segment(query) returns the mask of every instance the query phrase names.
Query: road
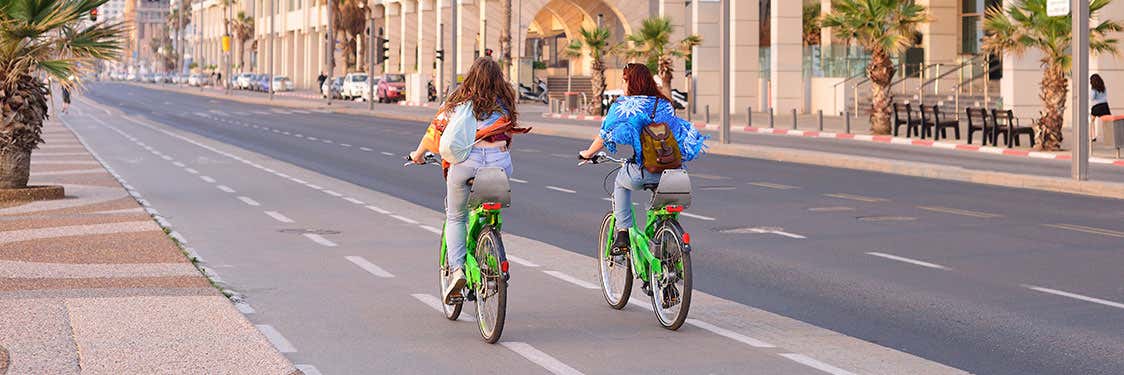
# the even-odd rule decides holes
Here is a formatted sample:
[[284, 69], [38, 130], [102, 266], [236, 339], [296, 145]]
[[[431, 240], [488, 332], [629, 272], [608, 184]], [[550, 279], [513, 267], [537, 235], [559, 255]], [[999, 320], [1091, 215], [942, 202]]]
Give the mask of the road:
[[[254, 311], [251, 320], [268, 324], [287, 339], [294, 362], [312, 364], [325, 373], [388, 372], [506, 371], [571, 373], [650, 372], [683, 373], [740, 373], [748, 366], [765, 373], [847, 373], [943, 373], [956, 369], [978, 373], [1124, 373], [1124, 253], [1124, 201], [721, 156], [708, 156], [690, 165], [697, 194], [683, 225], [692, 233], [696, 289], [705, 293], [691, 311], [697, 322], [676, 333], [659, 329], [649, 311], [633, 305], [621, 313], [604, 308], [597, 289], [585, 288], [597, 279], [589, 257], [599, 219], [608, 207], [601, 183], [608, 169], [575, 167], [573, 153], [584, 145], [582, 140], [531, 135], [515, 141], [514, 205], [504, 212], [510, 252], [528, 263], [514, 265], [510, 324], [500, 348], [479, 343], [471, 324], [449, 324], [421, 300], [435, 297], [433, 228], [440, 226], [443, 186], [436, 170], [403, 169], [399, 158], [417, 142], [423, 123], [268, 107], [115, 84], [96, 84], [63, 121], [162, 214], [233, 290], [243, 294]], [[380, 277], [359, 266], [368, 262], [395, 276]]]

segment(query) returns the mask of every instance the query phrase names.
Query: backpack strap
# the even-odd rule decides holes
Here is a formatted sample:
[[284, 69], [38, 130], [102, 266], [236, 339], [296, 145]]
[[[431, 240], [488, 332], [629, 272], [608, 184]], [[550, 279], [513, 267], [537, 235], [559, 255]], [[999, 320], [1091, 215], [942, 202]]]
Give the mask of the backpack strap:
[[655, 102], [652, 112], [650, 115], [650, 120], [654, 122], [657, 113], [659, 102], [659, 97], [654, 98]]

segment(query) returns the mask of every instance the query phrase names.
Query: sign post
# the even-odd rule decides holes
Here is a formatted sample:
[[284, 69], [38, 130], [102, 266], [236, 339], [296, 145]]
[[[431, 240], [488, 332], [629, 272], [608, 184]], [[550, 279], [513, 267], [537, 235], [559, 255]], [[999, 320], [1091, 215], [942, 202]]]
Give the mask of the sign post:
[[[1089, 74], [1089, 0], [1072, 0], [1072, 14], [1072, 81], [1072, 132], [1073, 141], [1071, 174], [1073, 179], [1081, 181], [1088, 179], [1088, 168], [1090, 148], [1089, 137], [1089, 86], [1087, 81]], [[1051, 5], [1059, 0], [1050, 0]]]

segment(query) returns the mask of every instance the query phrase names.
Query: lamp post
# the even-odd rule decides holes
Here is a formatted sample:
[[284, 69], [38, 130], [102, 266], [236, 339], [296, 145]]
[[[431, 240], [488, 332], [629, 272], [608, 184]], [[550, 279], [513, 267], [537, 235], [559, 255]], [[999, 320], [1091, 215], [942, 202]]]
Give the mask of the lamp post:
[[1074, 144], [1072, 154], [1071, 174], [1073, 179], [1081, 181], [1088, 179], [1090, 145], [1089, 140], [1089, 87], [1088, 83], [1089, 69], [1089, 0], [1072, 0], [1071, 4], [1072, 26], [1072, 77], [1073, 81], [1072, 100], [1074, 106], [1071, 112], [1072, 120]]
[[274, 3], [277, 0], [268, 0], [269, 8], [268, 6], [270, 24], [268, 33], [269, 43], [268, 73], [269, 95], [269, 100], [272, 101], [274, 97], [274, 90], [275, 92], [273, 76], [274, 78], [274, 26], [275, 22]]
[[731, 84], [730, 59], [731, 55], [730, 50], [731, 31], [730, 24], [730, 5], [731, 0], [721, 0], [721, 34], [720, 39], [721, 59], [721, 74], [722, 80], [721, 84], [722, 90], [719, 108], [720, 109], [721, 127], [719, 135], [720, 143], [727, 144], [731, 142], [730, 137], [730, 110]]
[[329, 107], [332, 103], [333, 95], [332, 86], [334, 71], [334, 46], [335, 42], [334, 33], [334, 21], [333, 2], [337, 5], [339, 0], [326, 0], [327, 11], [327, 27], [325, 32], [327, 75], [328, 93], [326, 103]]

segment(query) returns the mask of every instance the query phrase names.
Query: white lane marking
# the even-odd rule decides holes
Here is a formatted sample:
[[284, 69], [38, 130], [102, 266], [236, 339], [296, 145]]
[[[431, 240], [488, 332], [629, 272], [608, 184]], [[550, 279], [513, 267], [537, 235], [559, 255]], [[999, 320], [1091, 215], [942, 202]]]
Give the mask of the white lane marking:
[[557, 271], [542, 271], [549, 275], [559, 279], [576, 285], [588, 289], [599, 289], [598, 286], [583, 280], [578, 279], [567, 274]]
[[296, 178], [290, 178], [291, 181], [301, 184], [306, 184], [307, 182], [303, 180]]
[[365, 207], [371, 210], [381, 214], [390, 214], [391, 212], [376, 206], [370, 205], [365, 206]]
[[[412, 294], [410, 295], [424, 304], [440, 312], [444, 313], [442, 306], [443, 302], [435, 296], [427, 294]], [[471, 322], [476, 320], [471, 316], [463, 313], [459, 316], [458, 320], [463, 321], [467, 321]]]
[[1117, 308], [1124, 309], [1124, 303], [1115, 302], [1098, 298], [1086, 296], [1074, 293], [1053, 289], [1031, 285], [1023, 285], [1023, 286], [1032, 290], [1055, 295], [1062, 296], [1103, 305]]
[[334, 142], [331, 140], [330, 140], [325, 139], [321, 141], [324, 143], [330, 144]]
[[216, 180], [208, 176], [200, 176], [201, 179], [206, 182], [211, 183], [215, 183], [216, 181]]
[[781, 353], [779, 355], [793, 361], [816, 369], [833, 375], [856, 375], [853, 373], [814, 359], [805, 355], [794, 353]]
[[342, 147], [352, 147], [352, 145], [350, 144], [342, 143], [338, 144]]
[[264, 213], [266, 214], [272, 218], [282, 223], [294, 223], [294, 221], [286, 216], [278, 212], [274, 211], [265, 211]]
[[304, 233], [303, 236], [323, 246], [330, 247], [335, 247], [339, 245], [325, 238], [320, 235], [312, 233]]
[[382, 154], [386, 156], [394, 156], [394, 154], [389, 152], [379, 152]]
[[366, 147], [360, 147], [361, 150], [364, 151], [370, 152], [374, 150], [373, 149]]
[[572, 194], [576, 194], [576, 191], [559, 187], [553, 186], [546, 186], [547, 189], [553, 190], [566, 193]]
[[883, 202], [887, 201], [887, 199], [857, 195], [853, 194], [839, 193], [834, 193], [832, 194], [824, 194], [824, 196], [842, 199], [858, 201], [866, 202], [870, 203]]
[[349, 202], [360, 205], [364, 205], [366, 203], [362, 201], [355, 198], [349, 197], [344, 197], [343, 199]]
[[301, 138], [305, 137], [301, 134], [296, 134], [295, 137]]
[[200, 173], [196, 170], [192, 168], [185, 168], [185, 171], [192, 174], [197, 174]]
[[335, 197], [341, 197], [344, 196], [340, 193], [330, 190], [322, 190], [324, 193]]
[[522, 183], [524, 184], [528, 182], [528, 181], [520, 179], [514, 178], [509, 178], [510, 181], [518, 183]]
[[292, 353], [297, 352], [296, 348], [278, 331], [270, 325], [264, 324], [257, 324], [256, 327], [271, 343], [279, 352], [286, 353]]
[[756, 348], [774, 348], [774, 345], [754, 338], [749, 337], [733, 331], [713, 325], [709, 323], [695, 319], [688, 319], [687, 323], [716, 334], [720, 335]]
[[394, 275], [380, 267], [372, 263], [360, 256], [346, 256], [345, 258], [359, 267], [377, 277], [384, 278], [393, 278]]
[[178, 162], [173, 162], [172, 164], [178, 167], [180, 167], [182, 168], [186, 166], [181, 162], [176, 161]]
[[749, 185], [774, 189], [783, 190], [787, 190], [796, 189], [800, 187], [781, 184], [772, 183], [764, 182], [750, 182]]
[[315, 366], [304, 364], [297, 364], [293, 366], [301, 371], [305, 375], [323, 375]]
[[553, 374], [558, 375], [579, 375], [583, 373], [565, 364], [551, 356], [539, 350], [528, 344], [521, 342], [500, 342], [500, 344], [518, 354], [528, 360], [542, 367]]
[[252, 206], [260, 206], [260, 203], [248, 197], [242, 196], [238, 196], [237, 198], [246, 204]]
[[316, 137], [309, 136], [309, 137], [305, 138], [311, 141], [315, 141], [320, 139]]
[[286, 174], [278, 172], [275, 172], [275, 175], [279, 177], [286, 178], [286, 179], [290, 178], [290, 176]]
[[301, 114], [310, 114], [310, 112], [303, 110], [291, 110], [291, 112]]
[[415, 225], [420, 223], [412, 219], [397, 215], [390, 215], [391, 217], [409, 224], [413, 224]]
[[521, 258], [511, 255], [507, 255], [508, 260], [517, 264], [527, 267], [539, 267], [539, 265], [525, 259]]
[[228, 193], [233, 193], [236, 191], [235, 190], [227, 186], [223, 185], [218, 185], [217, 188], [222, 191]]
[[245, 315], [252, 314], [256, 313], [256, 309], [255, 311], [248, 303], [242, 302], [236, 302], [238, 303], [234, 303], [235, 307], [243, 314]]
[[318, 190], [323, 190], [323, 187], [318, 185], [307, 183], [305, 185], [310, 188]]
[[1100, 235], [1114, 237], [1124, 238], [1124, 232], [1121, 232], [1107, 229], [1071, 224], [1042, 224], [1045, 226], [1060, 229]]
[[913, 259], [889, 254], [878, 252], [867, 252], [866, 254], [874, 256], [897, 261], [935, 269], [948, 270], [948, 268], [942, 265], [937, 264]]
[[945, 207], [937, 206], [917, 206], [920, 209], [928, 211], [945, 213], [979, 218], [993, 218], [1002, 217], [1003, 215], [984, 212]]
[[[717, 219], [710, 217], [684, 212], [679, 213], [683, 216], [706, 221], [714, 221]], [[798, 238], [802, 238], [804, 237], [800, 237]]]
[[[442, 234], [442, 230], [428, 225], [420, 225], [421, 228], [435, 234]], [[510, 259], [510, 256], [507, 257]]]

